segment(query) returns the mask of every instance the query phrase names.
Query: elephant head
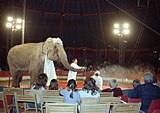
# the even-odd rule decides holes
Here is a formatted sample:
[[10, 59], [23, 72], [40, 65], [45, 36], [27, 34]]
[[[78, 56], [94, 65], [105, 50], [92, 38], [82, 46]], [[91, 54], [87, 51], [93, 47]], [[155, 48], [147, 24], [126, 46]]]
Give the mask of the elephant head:
[[42, 52], [47, 55], [48, 59], [54, 61], [58, 61], [62, 63], [67, 69], [74, 71], [78, 71], [79, 70], [75, 69], [72, 67], [71, 66], [68, 61], [66, 53], [63, 47], [63, 43], [62, 43], [61, 39], [57, 38], [48, 38], [44, 43], [42, 48]]

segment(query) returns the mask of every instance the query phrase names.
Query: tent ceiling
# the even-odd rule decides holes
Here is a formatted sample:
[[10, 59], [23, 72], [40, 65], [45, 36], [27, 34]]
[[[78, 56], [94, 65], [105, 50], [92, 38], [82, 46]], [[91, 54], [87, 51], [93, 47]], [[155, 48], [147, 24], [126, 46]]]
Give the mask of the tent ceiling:
[[[48, 36], [55, 37], [60, 37], [66, 47], [78, 47], [101, 48], [118, 48], [118, 38], [112, 33], [113, 27], [114, 22], [126, 22], [130, 23], [130, 35], [122, 38], [128, 41], [127, 48], [132, 48], [136, 46], [138, 48], [151, 48], [160, 47], [160, 1], [158, 0], [26, 0], [26, 23], [25, 38], [25, 42], [35, 42], [44, 41]], [[23, 0], [1, 0], [0, 3], [1, 29], [0, 31], [1, 39], [4, 43], [7, 36], [8, 32], [7, 30], [3, 28], [7, 16], [10, 15], [17, 17], [23, 17]], [[21, 35], [22, 33], [18, 32], [13, 35], [18, 38], [14, 39], [16, 43], [20, 43]]]

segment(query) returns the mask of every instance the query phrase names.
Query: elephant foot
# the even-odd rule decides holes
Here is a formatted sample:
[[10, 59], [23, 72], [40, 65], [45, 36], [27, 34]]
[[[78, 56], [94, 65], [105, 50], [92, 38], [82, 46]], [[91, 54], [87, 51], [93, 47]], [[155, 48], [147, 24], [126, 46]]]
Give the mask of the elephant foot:
[[13, 83], [12, 82], [12, 87], [18, 88], [19, 86], [20, 88], [20, 84], [16, 82], [12, 81]]
[[19, 87], [15, 85], [11, 85], [13, 86], [12, 87], [17, 88]]

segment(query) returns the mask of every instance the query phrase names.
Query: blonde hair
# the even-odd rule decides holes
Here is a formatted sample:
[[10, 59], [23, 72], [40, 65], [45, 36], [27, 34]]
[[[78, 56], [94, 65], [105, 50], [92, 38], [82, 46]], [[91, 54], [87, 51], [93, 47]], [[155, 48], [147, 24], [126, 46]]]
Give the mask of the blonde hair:
[[113, 79], [109, 81], [109, 84], [111, 88], [116, 88], [118, 83], [117, 83], [116, 79]]

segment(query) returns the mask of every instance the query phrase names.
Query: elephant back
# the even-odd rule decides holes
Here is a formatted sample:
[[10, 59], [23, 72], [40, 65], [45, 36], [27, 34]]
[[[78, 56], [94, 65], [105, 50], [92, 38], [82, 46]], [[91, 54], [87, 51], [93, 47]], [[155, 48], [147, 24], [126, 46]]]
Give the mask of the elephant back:
[[16, 67], [22, 67], [27, 65], [28, 68], [30, 60], [34, 60], [34, 58], [38, 57], [39, 53], [40, 53], [41, 49], [43, 43], [27, 43], [25, 44], [17, 45], [11, 48], [8, 53], [7, 58], [7, 62], [8, 60], [9, 67], [12, 67], [12, 65], [16, 65]]

